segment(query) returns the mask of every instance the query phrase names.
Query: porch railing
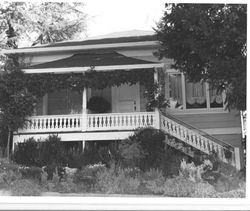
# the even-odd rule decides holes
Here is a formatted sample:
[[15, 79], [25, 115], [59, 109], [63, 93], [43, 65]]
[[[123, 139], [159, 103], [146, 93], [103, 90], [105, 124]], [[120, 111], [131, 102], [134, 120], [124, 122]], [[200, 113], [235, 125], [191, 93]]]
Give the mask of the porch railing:
[[134, 112], [132, 113], [116, 113], [94, 114], [88, 114], [87, 117], [87, 131], [117, 130], [133, 130], [139, 127], [145, 127], [149, 126], [154, 127], [155, 125], [155, 113], [153, 112]]
[[80, 114], [74, 115], [76, 114], [72, 115], [56, 115], [36, 116], [30, 117], [27, 121], [25, 126], [23, 129], [19, 129], [18, 133], [19, 132], [25, 132], [23, 133], [32, 132], [53, 132], [74, 131], [80, 131], [81, 129], [82, 115]]
[[83, 116], [82, 114], [62, 115], [52, 115], [36, 116], [30, 117], [27, 121], [25, 126], [23, 129], [19, 129], [18, 133], [29, 133], [52, 132], [80, 131], [90, 131], [125, 130], [133, 130], [139, 127], [143, 127], [150, 126], [155, 127], [155, 112], [137, 112], [135, 113], [116, 113], [94, 114], [88, 114]]

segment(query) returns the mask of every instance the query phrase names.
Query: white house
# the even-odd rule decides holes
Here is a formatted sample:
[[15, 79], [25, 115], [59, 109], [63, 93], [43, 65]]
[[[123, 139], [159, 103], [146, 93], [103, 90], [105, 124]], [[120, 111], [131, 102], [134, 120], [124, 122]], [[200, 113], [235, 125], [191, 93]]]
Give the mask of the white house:
[[[152, 32], [148, 33], [134, 31], [115, 34], [109, 36], [90, 39], [82, 41], [69, 41], [34, 47], [9, 50], [4, 50], [5, 54], [15, 53], [25, 56], [25, 60], [29, 63], [29, 67], [23, 70], [26, 74], [49, 73], [59, 73], [68, 74], [72, 72], [83, 73], [93, 67], [97, 71], [108, 71], [125, 70], [129, 71], [142, 70], [154, 70], [154, 81], [163, 83], [165, 98], [170, 100], [170, 107], [163, 113], [158, 110], [147, 112], [145, 108], [147, 100], [144, 95], [145, 87], [138, 83], [131, 86], [124, 84], [118, 87], [114, 86], [100, 90], [85, 87], [81, 93], [65, 90], [46, 94], [37, 106], [35, 115], [30, 117], [30, 121], [26, 128], [18, 130], [13, 139], [14, 145], [30, 137], [43, 138], [51, 134], [58, 134], [64, 142], [80, 141], [84, 147], [86, 142], [95, 141], [107, 141], [127, 138], [136, 128], [151, 126], [161, 130], [175, 138], [170, 140], [166, 138], [166, 143], [192, 156], [192, 148], [208, 154], [215, 150], [220, 159], [234, 166], [239, 170], [242, 166], [241, 127], [240, 116], [237, 111], [226, 111], [222, 94], [216, 94], [216, 91], [211, 89], [208, 83], [189, 83], [183, 74], [171, 68], [172, 59], [164, 59], [160, 61], [153, 55], [159, 44]], [[110, 103], [110, 110], [106, 113], [94, 113], [87, 110], [87, 102], [94, 96], [100, 96]], [[232, 154], [230, 158], [226, 155], [228, 151]]]

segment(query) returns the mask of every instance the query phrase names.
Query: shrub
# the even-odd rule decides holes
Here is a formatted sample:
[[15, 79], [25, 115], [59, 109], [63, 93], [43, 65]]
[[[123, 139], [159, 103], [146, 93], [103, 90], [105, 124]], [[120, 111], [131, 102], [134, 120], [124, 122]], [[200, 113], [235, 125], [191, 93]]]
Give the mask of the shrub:
[[214, 197], [214, 196], [216, 193], [216, 191], [214, 187], [208, 183], [207, 183], [200, 182], [195, 184], [195, 189], [193, 193], [192, 192], [191, 197], [202, 198]]
[[122, 140], [119, 144], [118, 148], [120, 155], [123, 160], [123, 164], [126, 166], [137, 167], [135, 166], [140, 166], [140, 162], [145, 158], [146, 154], [139, 143], [137, 142], [135, 142], [129, 138], [128, 139]]
[[192, 196], [192, 195], [195, 190], [195, 185], [196, 183], [185, 178], [179, 176], [171, 179], [166, 179], [165, 183], [164, 184], [164, 191], [163, 191], [165, 196], [176, 197], [188, 197]]
[[246, 196], [246, 187], [245, 183], [242, 183], [238, 189], [233, 190], [226, 192], [221, 192], [223, 193], [218, 192], [213, 195], [213, 197], [222, 198], [245, 198]]
[[179, 175], [194, 182], [199, 182], [203, 181], [203, 176], [206, 171], [210, 171], [213, 167], [212, 163], [208, 160], [204, 160], [202, 164], [198, 166], [194, 166], [196, 165], [192, 162], [193, 163], [188, 163], [183, 159], [181, 163], [180, 168]]
[[50, 135], [45, 141], [41, 142], [40, 145], [39, 154], [40, 152], [40, 161], [43, 166], [54, 164], [57, 166], [61, 166], [63, 162], [64, 158], [63, 156], [64, 154], [64, 150], [62, 145], [61, 140], [58, 136], [54, 135]]
[[110, 109], [111, 108], [110, 104], [107, 100], [102, 97], [98, 96], [94, 96], [92, 97], [91, 97], [89, 101], [87, 106], [89, 110], [90, 109], [92, 112], [99, 113], [107, 113]]
[[79, 188], [77, 189], [81, 192], [83, 192], [92, 191], [93, 187], [96, 182], [97, 173], [105, 170], [106, 169], [105, 165], [104, 165], [100, 163], [93, 165], [89, 165], [82, 169], [77, 170], [73, 177], [73, 182], [77, 184]]
[[126, 174], [126, 170], [120, 169], [122, 168], [115, 169], [114, 165], [109, 169], [104, 169], [104, 170], [97, 173], [97, 181], [95, 186], [98, 191], [109, 194], [117, 193], [122, 194], [133, 194], [138, 193], [138, 189], [140, 185], [140, 181], [138, 177], [133, 177], [129, 176]]
[[21, 167], [19, 168], [21, 175], [22, 173], [22, 178], [27, 179], [32, 179], [36, 180], [41, 181], [42, 172], [43, 172], [42, 168], [37, 167], [33, 166], [31, 167]]
[[0, 189], [3, 188], [7, 188], [15, 181], [21, 179], [21, 173], [20, 173], [17, 165], [11, 162], [6, 159], [0, 159]]
[[[132, 163], [132, 167], [137, 166], [144, 170], [149, 169], [153, 167], [158, 167], [155, 165], [159, 165], [161, 161], [161, 157], [164, 152], [164, 144], [163, 139], [164, 141], [165, 137], [164, 133], [159, 130], [153, 129], [155, 128], [144, 128], [136, 130], [134, 135], [130, 136], [129, 138], [124, 140], [120, 142], [118, 146], [119, 152], [122, 158], [124, 159], [126, 164]], [[134, 160], [135, 162], [130, 162]]]
[[56, 183], [54, 187], [54, 191], [62, 193], [72, 193], [77, 192], [77, 185], [74, 183], [72, 178], [68, 177], [66, 177], [66, 179], [60, 182]]
[[39, 152], [38, 147], [39, 149], [39, 143], [32, 137], [22, 142], [24, 143], [19, 143], [13, 154], [13, 159], [16, 163], [27, 166], [38, 166], [40, 165], [39, 156]]
[[151, 193], [158, 194], [162, 194], [164, 191], [164, 185], [165, 179], [163, 175], [162, 171], [161, 171], [157, 169], [151, 169], [147, 171], [143, 174], [143, 182], [145, 186]]
[[29, 179], [20, 179], [22, 180], [17, 180], [10, 186], [11, 192], [13, 196], [36, 196], [40, 195], [41, 191], [41, 190], [38, 184], [37, 184], [33, 181]]

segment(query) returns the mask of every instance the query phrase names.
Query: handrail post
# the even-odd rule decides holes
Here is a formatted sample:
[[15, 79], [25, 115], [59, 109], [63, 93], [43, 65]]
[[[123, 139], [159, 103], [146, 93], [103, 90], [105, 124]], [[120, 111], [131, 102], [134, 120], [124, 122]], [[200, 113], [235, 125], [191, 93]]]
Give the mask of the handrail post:
[[[159, 108], [155, 108], [155, 127], [156, 129], [160, 129], [160, 115]], [[158, 83], [159, 81], [158, 71], [157, 68], [154, 68], [154, 83]]]
[[87, 129], [87, 89], [88, 88], [84, 87], [82, 97], [82, 131], [86, 131]]
[[235, 157], [235, 166], [237, 170], [241, 170], [241, 166], [240, 155], [240, 151], [239, 147], [235, 147], [234, 149]]
[[156, 129], [160, 129], [160, 113], [158, 108], [155, 108], [155, 127]]

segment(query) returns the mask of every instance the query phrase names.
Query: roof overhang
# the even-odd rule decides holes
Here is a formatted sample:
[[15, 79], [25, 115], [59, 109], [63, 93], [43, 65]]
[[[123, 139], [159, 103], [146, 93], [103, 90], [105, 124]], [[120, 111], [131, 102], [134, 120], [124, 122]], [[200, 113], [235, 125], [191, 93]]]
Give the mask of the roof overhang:
[[120, 70], [124, 70], [143, 69], [162, 68], [164, 67], [164, 63], [154, 63], [150, 64], [142, 64], [124, 65], [120, 65], [104, 66], [86, 67], [76, 67], [58, 68], [51, 68], [33, 69], [23, 69], [21, 70], [28, 74], [33, 74], [38, 73], [36, 74], [47, 73], [53, 73], [57, 74], [68, 73], [82, 73], [87, 71], [93, 68], [96, 71], [105, 71]]
[[136, 47], [143, 47], [148, 46], [148, 47], [152, 46], [153, 47], [158, 45], [159, 44], [158, 41], [143, 41], [139, 42], [130, 42], [118, 43], [98, 44], [83, 45], [71, 46], [48, 47], [25, 48], [15, 49], [2, 49], [2, 53], [5, 54], [27, 53], [39, 53], [48, 52], [67, 51], [76, 51], [81, 50], [100, 49], [107, 49], [111, 48], [113, 49], [117, 48]]

